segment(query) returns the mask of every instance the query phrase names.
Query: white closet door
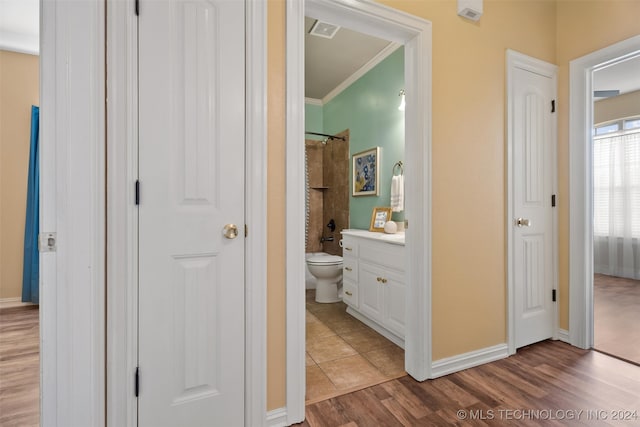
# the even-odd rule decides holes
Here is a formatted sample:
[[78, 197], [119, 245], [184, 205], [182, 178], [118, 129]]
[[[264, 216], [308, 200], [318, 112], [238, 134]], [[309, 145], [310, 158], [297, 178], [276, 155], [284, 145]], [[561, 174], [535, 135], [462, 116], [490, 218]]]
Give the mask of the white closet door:
[[[139, 160], [140, 201], [139, 210], [139, 425], [147, 427], [173, 426], [242, 426], [244, 422], [244, 144], [245, 117], [244, 2], [235, 0], [141, 0], [139, 7]], [[236, 224], [239, 235], [235, 238], [224, 237], [227, 224]]]

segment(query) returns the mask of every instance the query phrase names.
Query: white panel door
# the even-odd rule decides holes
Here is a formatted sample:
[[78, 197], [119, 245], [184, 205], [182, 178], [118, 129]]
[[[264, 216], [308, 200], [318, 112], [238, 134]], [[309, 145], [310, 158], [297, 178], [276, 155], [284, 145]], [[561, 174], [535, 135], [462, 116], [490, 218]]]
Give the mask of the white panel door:
[[[141, 0], [139, 8], [139, 170], [140, 190], [139, 221], [139, 358], [140, 380], [138, 403], [139, 425], [145, 427], [174, 426], [242, 426], [244, 422], [244, 106], [244, 2], [236, 0]], [[236, 224], [241, 235], [234, 239], [226, 238], [222, 231], [226, 224]]]
[[514, 229], [515, 325], [515, 347], [520, 347], [552, 337], [553, 333], [554, 305], [552, 300], [553, 278], [553, 224], [551, 199], [553, 190], [552, 149], [552, 104], [554, 89], [552, 78], [517, 68], [514, 77], [514, 111], [513, 182], [514, 188], [512, 225]]

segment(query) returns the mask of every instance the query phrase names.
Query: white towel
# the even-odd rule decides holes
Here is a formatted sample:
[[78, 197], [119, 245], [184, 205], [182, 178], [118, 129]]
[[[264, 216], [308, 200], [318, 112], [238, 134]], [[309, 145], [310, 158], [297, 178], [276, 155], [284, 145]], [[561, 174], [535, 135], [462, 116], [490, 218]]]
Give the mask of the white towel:
[[392, 177], [390, 200], [390, 204], [393, 212], [399, 212], [404, 210], [404, 180], [403, 175], [396, 175]]

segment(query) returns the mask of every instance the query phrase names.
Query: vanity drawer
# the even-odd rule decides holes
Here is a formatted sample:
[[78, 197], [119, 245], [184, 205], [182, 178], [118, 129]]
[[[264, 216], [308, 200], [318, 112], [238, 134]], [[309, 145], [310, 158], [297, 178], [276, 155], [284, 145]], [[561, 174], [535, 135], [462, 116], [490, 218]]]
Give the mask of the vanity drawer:
[[342, 240], [343, 256], [344, 257], [350, 256], [355, 257], [357, 257], [359, 252], [358, 243], [356, 240], [345, 236]]
[[386, 243], [368, 242], [360, 247], [360, 259], [369, 262], [373, 264], [390, 268], [400, 272], [404, 272], [405, 268], [404, 246], [388, 244]]
[[358, 288], [357, 284], [352, 282], [347, 279], [343, 279], [343, 302], [358, 309]]
[[358, 282], [358, 263], [357, 258], [353, 258], [348, 256], [343, 258], [343, 279], [350, 280], [356, 283]]

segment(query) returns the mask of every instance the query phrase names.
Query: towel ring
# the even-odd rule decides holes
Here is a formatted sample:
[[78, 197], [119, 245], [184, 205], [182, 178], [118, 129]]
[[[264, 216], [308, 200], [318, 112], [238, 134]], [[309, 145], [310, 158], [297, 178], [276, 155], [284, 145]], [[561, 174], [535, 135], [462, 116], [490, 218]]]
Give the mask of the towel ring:
[[400, 175], [403, 175], [404, 172], [403, 167], [403, 162], [401, 161], [399, 161], [395, 163], [392, 170], [392, 176], [395, 176], [396, 174], [396, 168], [399, 168], [400, 170]]

